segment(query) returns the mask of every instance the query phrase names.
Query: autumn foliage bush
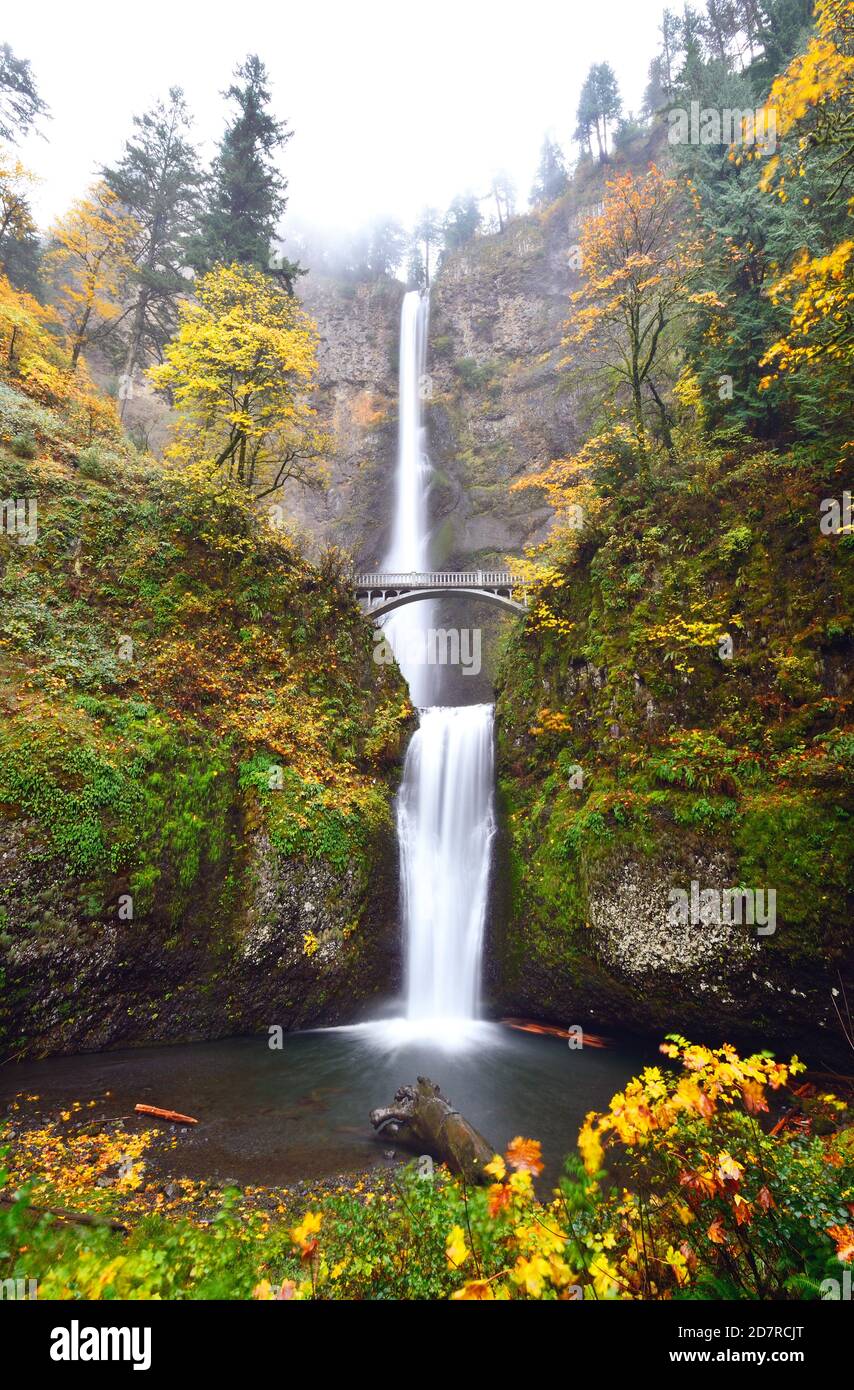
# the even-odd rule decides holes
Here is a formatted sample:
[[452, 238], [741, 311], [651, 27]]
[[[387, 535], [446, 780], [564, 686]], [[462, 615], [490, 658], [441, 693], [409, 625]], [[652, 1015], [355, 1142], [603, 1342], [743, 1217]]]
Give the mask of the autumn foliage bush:
[[[20, 1139], [4, 1180], [18, 1200], [0, 1209], [0, 1278], [39, 1278], [41, 1296], [65, 1299], [161, 1298], [551, 1300], [820, 1298], [823, 1282], [854, 1260], [854, 1132], [844, 1100], [796, 1081], [805, 1068], [795, 1057], [787, 1065], [762, 1052], [743, 1058], [729, 1045], [713, 1050], [673, 1036], [661, 1048], [668, 1062], [631, 1079], [603, 1113], [588, 1115], [558, 1183], [543, 1193], [540, 1143], [518, 1136], [488, 1165], [489, 1184], [473, 1188], [420, 1160], [391, 1184], [363, 1179], [303, 1204], [272, 1193], [259, 1212], [232, 1190], [223, 1194], [216, 1219], [201, 1226], [191, 1210], [134, 1219], [133, 1215], [162, 1205], [162, 1179], [146, 1178], [146, 1135], [60, 1137], [50, 1125]], [[27, 1208], [52, 1202], [123, 1213], [134, 1229], [125, 1241], [108, 1231], [61, 1228], [43, 1218], [34, 1225]], [[133, 1159], [116, 1185], [100, 1186], [98, 1178], [129, 1153]], [[612, 1160], [620, 1183], [610, 1180], [604, 1165]], [[783, 1100], [791, 1109], [776, 1117]]]

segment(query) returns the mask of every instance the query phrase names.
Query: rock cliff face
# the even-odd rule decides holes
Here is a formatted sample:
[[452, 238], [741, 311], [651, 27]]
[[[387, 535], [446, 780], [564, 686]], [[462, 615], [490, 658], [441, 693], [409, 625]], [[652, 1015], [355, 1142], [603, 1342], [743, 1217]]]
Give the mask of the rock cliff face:
[[[546, 214], [516, 219], [502, 233], [478, 238], [444, 258], [432, 285], [425, 411], [433, 476], [429, 501], [436, 567], [488, 562], [517, 552], [544, 533], [549, 513], [528, 494], [511, 494], [511, 482], [579, 442], [575, 396], [559, 367], [568, 293], [576, 280], [571, 257], [584, 207], [576, 199], [564, 199]], [[318, 324], [321, 340], [318, 408], [336, 440], [329, 492], [321, 499], [294, 492], [289, 503], [314, 536], [350, 548], [359, 564], [380, 564], [387, 540], [396, 452], [399, 320], [403, 285], [390, 279], [356, 286], [309, 276], [300, 287], [301, 297]]]
[[433, 509], [437, 563], [451, 567], [500, 559], [542, 536], [548, 521], [547, 509], [532, 503], [532, 493], [513, 494], [510, 489], [515, 479], [565, 452], [577, 438], [572, 392], [558, 389], [562, 330], [573, 273], [568, 263], [572, 234], [571, 213], [560, 203], [549, 217], [532, 216], [513, 222], [503, 233], [474, 240], [444, 260], [432, 289], [429, 373], [433, 389], [429, 417], [431, 460], [436, 471]]
[[399, 321], [403, 287], [397, 280], [381, 279], [369, 284], [352, 285], [309, 275], [299, 287], [303, 303], [318, 325], [320, 336], [320, 382], [316, 403], [320, 419], [333, 436], [334, 449], [330, 464], [329, 487], [320, 495], [294, 487], [286, 497], [287, 506], [307, 532], [311, 545], [334, 544], [352, 553], [358, 568], [378, 563], [384, 552], [390, 527], [390, 490], [396, 461]]
[[377, 835], [360, 857], [343, 870], [325, 861], [278, 853], [263, 830], [250, 835], [248, 852], [229, 862], [247, 897], [223, 910], [228, 887], [223, 875], [210, 876], [200, 890], [198, 906], [176, 927], [153, 912], [137, 923], [114, 920], [87, 921], [80, 912], [80, 884], [64, 862], [33, 843], [33, 827], [11, 820], [0, 829], [0, 890], [5, 938], [0, 950], [5, 979], [0, 1022], [6, 1050], [34, 1054], [79, 1052], [111, 1047], [194, 1040], [350, 1021], [400, 982], [396, 850], [391, 829]]

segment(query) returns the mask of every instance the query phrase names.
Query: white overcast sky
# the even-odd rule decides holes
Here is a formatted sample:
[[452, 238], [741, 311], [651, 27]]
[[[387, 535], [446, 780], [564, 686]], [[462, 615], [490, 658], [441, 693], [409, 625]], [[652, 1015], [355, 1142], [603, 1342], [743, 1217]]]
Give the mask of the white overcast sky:
[[295, 130], [281, 161], [289, 182], [289, 211], [301, 221], [345, 230], [387, 213], [410, 225], [424, 204], [444, 208], [458, 191], [484, 192], [493, 171], [504, 166], [515, 179], [525, 202], [543, 134], [547, 130], [569, 149], [580, 85], [591, 62], [609, 60], [617, 74], [626, 109], [639, 109], [665, 0], [431, 0], [421, 5], [408, 0], [309, 0], [223, 4], [216, 0], [77, 0], [13, 0], [6, 4], [0, 39], [29, 61], [54, 118], [41, 124], [47, 140], [30, 137], [21, 148], [24, 159], [42, 180], [32, 201], [42, 226], [82, 193], [99, 164], [116, 160], [132, 119], [175, 84], [184, 87], [205, 159], [221, 133], [227, 108], [221, 96], [236, 62], [256, 51], [269, 68], [275, 112]]

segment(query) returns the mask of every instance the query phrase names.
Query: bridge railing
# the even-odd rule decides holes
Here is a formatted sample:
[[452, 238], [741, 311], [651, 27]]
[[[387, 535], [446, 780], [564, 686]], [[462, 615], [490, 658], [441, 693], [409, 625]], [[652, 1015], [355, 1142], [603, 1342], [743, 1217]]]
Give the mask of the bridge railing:
[[376, 572], [353, 576], [353, 584], [357, 589], [422, 588], [459, 587], [473, 588], [496, 587], [517, 588], [526, 587], [527, 581], [509, 571], [491, 570], [456, 572]]

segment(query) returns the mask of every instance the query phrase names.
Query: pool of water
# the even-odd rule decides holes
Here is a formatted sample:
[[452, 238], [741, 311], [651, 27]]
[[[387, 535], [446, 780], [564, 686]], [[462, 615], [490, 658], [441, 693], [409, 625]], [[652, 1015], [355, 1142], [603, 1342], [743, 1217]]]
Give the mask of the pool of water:
[[[241, 1038], [205, 1043], [87, 1054], [9, 1065], [0, 1070], [0, 1090], [4, 1104], [22, 1092], [40, 1097], [24, 1106], [24, 1115], [55, 1113], [76, 1101], [97, 1100], [92, 1120], [131, 1116], [135, 1103], [146, 1103], [192, 1115], [200, 1121], [196, 1127], [180, 1129], [179, 1147], [168, 1158], [172, 1172], [227, 1181], [283, 1185], [389, 1163], [388, 1152], [406, 1153], [398, 1142], [374, 1134], [368, 1118], [372, 1108], [391, 1104], [396, 1088], [426, 1074], [498, 1150], [519, 1134], [542, 1141], [547, 1180], [557, 1176], [564, 1154], [572, 1149], [586, 1111], [603, 1107], [639, 1068], [657, 1056], [654, 1050], [621, 1045], [571, 1050], [566, 1039], [534, 1034], [498, 1023], [479, 1023], [441, 1045], [429, 1037], [413, 1036], [403, 1024], [385, 1023], [304, 1032], [285, 1036], [281, 1050], [270, 1049], [266, 1038]], [[136, 1116], [132, 1126], [149, 1122]]]

